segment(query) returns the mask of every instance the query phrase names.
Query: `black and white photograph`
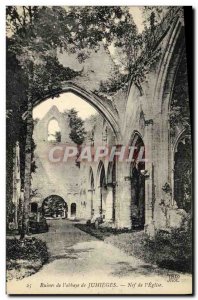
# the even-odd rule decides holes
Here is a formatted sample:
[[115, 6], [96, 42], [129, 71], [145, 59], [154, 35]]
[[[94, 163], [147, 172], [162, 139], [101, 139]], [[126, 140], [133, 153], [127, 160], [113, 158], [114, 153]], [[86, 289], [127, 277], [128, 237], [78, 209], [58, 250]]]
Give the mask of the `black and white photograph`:
[[11, 295], [193, 295], [193, 134], [192, 59], [190, 32], [192, 32], [192, 7], [176, 6], [138, 6], [137, 0], [134, 6], [86, 6], [50, 6], [19, 6], [9, 5], [5, 6], [6, 24], [6, 241], [6, 293]]

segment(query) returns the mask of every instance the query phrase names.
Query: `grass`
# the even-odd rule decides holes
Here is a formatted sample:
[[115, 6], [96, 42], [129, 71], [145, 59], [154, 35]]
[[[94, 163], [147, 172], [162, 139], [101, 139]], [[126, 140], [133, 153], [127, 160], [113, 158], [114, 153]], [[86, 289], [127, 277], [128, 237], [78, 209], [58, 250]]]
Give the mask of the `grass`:
[[126, 228], [127, 229], [120, 229], [120, 230], [108, 227], [100, 227], [97, 229], [93, 226], [95, 225], [79, 224], [75, 224], [75, 228], [76, 227], [85, 232], [99, 239], [104, 241], [107, 237], [109, 237], [113, 235], [118, 235], [122, 233], [131, 232], [133, 231]]
[[157, 230], [155, 238], [151, 239], [143, 231], [131, 230], [126, 229], [118, 230], [111, 228], [100, 227], [96, 229], [93, 224], [92, 226], [85, 224], [76, 224], [75, 226], [98, 239], [102, 240], [113, 245], [122, 250], [129, 255], [132, 255], [136, 257], [141, 259], [147, 263], [157, 265], [162, 268], [183, 272], [191, 273], [192, 269], [192, 229], [191, 218], [185, 220], [184, 225], [177, 229], [172, 228], [170, 232], [169, 231]]
[[33, 238], [28, 238], [21, 240], [14, 238], [9, 238], [6, 242], [6, 249], [7, 251], [6, 255], [7, 261], [6, 259], [7, 273], [7, 280], [16, 279], [21, 279], [25, 277], [29, 276], [35, 273], [47, 262], [49, 257], [46, 245], [47, 244], [39, 239]]

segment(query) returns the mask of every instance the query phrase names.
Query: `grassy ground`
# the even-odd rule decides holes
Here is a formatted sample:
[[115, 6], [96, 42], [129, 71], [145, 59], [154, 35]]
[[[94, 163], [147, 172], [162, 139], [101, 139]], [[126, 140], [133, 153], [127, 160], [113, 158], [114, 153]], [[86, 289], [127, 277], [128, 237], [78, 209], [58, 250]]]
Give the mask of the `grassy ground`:
[[93, 224], [92, 226], [85, 224], [75, 224], [75, 228], [76, 227], [85, 232], [88, 233], [93, 236], [97, 238], [97, 239], [104, 240], [108, 237], [112, 236], [113, 235], [120, 235], [122, 233], [130, 232], [132, 231], [127, 229], [117, 230], [112, 228], [100, 227], [97, 230], [94, 226]]
[[7, 262], [6, 260], [7, 272], [7, 280], [17, 279], [21, 279], [25, 277], [29, 276], [37, 272], [43, 265], [43, 264], [47, 262], [48, 258], [48, 253], [46, 245], [43, 241], [35, 238], [28, 238], [21, 240], [14, 238], [9, 237], [6, 242], [7, 255], [6, 256]]
[[111, 228], [99, 227], [97, 230], [94, 226], [90, 226], [85, 224], [75, 224], [76, 227], [85, 232], [97, 238], [113, 245], [122, 250], [129, 255], [133, 255], [144, 260], [144, 261], [149, 263], [153, 263], [155, 262], [155, 258], [154, 254], [148, 251], [145, 251], [145, 242], [146, 236], [143, 231], [130, 230], [126, 229], [119, 230]]
[[153, 253], [149, 252], [145, 253], [145, 242], [146, 236], [143, 231], [138, 231], [125, 229], [119, 230], [111, 228], [101, 227], [100, 226], [97, 230], [94, 226], [90, 226], [85, 224], [75, 224], [76, 227], [85, 232], [97, 238], [113, 245], [127, 253], [129, 255], [134, 255], [150, 263], [154, 263], [155, 259]]
[[118, 235], [113, 235], [106, 238], [105, 237], [105, 242], [112, 244], [118, 248], [122, 250], [129, 255], [133, 255], [143, 260], [148, 263], [155, 263], [155, 255], [149, 251], [146, 251], [146, 244], [145, 239], [146, 241], [146, 236], [143, 231], [133, 231], [135, 232], [122, 233]]
[[169, 233], [159, 232], [153, 240], [149, 239], [147, 235], [143, 231], [131, 230], [120, 230], [120, 231], [110, 228], [99, 227], [97, 230], [94, 226], [90, 226], [85, 224], [76, 224], [75, 226], [82, 230], [99, 239], [105, 242], [113, 245], [128, 254], [136, 257], [141, 259], [147, 263], [167, 269], [172, 270], [190, 273], [192, 268], [191, 265], [192, 250], [190, 246], [191, 246], [192, 242], [191, 234], [185, 231], [177, 230], [176, 231], [172, 230], [171, 234]]

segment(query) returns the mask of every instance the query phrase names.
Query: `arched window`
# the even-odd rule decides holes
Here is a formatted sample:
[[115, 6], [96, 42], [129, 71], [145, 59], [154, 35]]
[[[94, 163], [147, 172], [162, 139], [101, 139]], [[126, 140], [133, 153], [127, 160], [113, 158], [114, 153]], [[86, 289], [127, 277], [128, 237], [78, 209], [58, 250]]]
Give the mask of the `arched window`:
[[31, 204], [31, 212], [33, 213], [37, 213], [38, 209], [38, 204], [34, 202], [32, 203]]
[[76, 203], [72, 203], [71, 206], [71, 217], [76, 217]]
[[57, 120], [56, 119], [52, 119], [48, 124], [48, 141], [51, 142], [61, 142], [61, 131]]
[[97, 187], [99, 187], [100, 191], [100, 203], [99, 212], [103, 218], [105, 218], [106, 204], [106, 195], [107, 189], [106, 176], [105, 171], [104, 164], [101, 160], [98, 166], [97, 175]]
[[[138, 161], [139, 150], [140, 152], [143, 146], [145, 148], [144, 143], [140, 135], [139, 134], [135, 134], [132, 144], [132, 145], [136, 147], [136, 151], [134, 153], [134, 159], [135, 161], [131, 163], [130, 173], [131, 183], [131, 214], [132, 224], [133, 228], [140, 228], [140, 229], [144, 228], [145, 220], [145, 178], [143, 174], [143, 172], [145, 169], [145, 162], [143, 161]], [[144, 151], [142, 158], [145, 159], [145, 150]]]
[[192, 149], [191, 140], [189, 136], [185, 136], [182, 138], [180, 138], [177, 144], [174, 155], [174, 200], [176, 201], [178, 208], [184, 209], [184, 210], [188, 212], [191, 208], [192, 186]]

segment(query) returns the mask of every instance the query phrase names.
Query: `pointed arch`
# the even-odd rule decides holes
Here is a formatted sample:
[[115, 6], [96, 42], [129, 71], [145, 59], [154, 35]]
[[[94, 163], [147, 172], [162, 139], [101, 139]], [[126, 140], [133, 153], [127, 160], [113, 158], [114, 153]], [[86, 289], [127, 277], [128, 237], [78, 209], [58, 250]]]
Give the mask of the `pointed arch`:
[[[119, 123], [119, 117], [117, 109], [116, 109], [111, 100], [106, 99], [102, 99], [92, 92], [86, 90], [75, 83], [69, 81], [61, 85], [61, 89], [57, 91], [53, 92], [47, 94], [41, 98], [37, 99], [34, 100], [34, 107], [38, 105], [49, 98], [58, 96], [60, 94], [69, 92], [73, 93], [81, 98], [87, 102], [95, 108], [104, 118], [109, 124], [113, 131], [115, 135], [117, 141], [121, 141], [121, 135]], [[24, 115], [24, 119], [26, 115], [26, 113], [25, 112]]]

